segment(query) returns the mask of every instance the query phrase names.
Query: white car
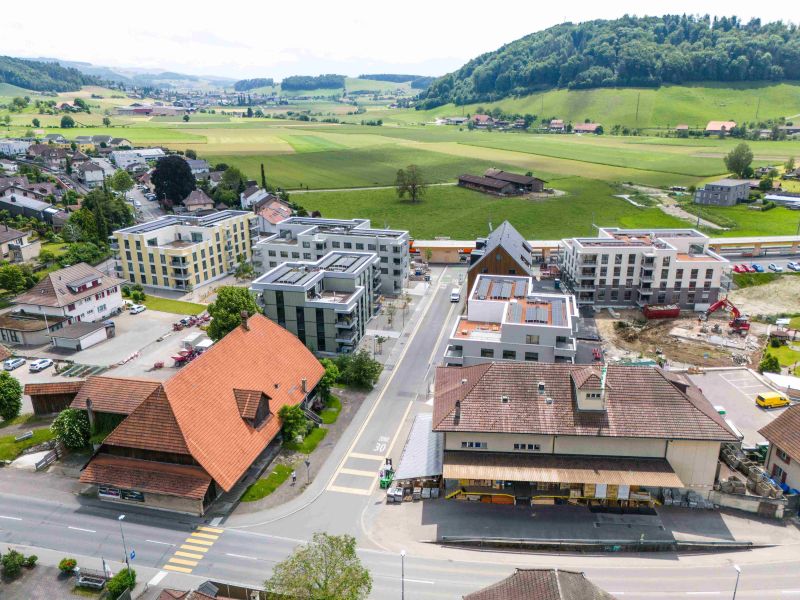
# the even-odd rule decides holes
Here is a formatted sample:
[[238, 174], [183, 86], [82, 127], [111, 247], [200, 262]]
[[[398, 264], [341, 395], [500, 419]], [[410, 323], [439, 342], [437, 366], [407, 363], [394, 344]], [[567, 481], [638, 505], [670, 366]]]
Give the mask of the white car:
[[143, 305], [135, 304], [130, 307], [129, 312], [132, 314], [137, 314], [142, 312], [146, 310], [146, 307]]
[[793, 271], [800, 271], [800, 263], [796, 262], [790, 262], [787, 264], [787, 268]]
[[33, 361], [29, 366], [29, 371], [32, 373], [39, 372], [53, 365], [53, 360], [48, 358], [44, 358]]
[[768, 266], [769, 269], [774, 272], [782, 272], [784, 271], [783, 267], [780, 266], [774, 263], [770, 263]]
[[3, 362], [3, 369], [7, 371], [11, 371], [25, 364], [26, 360], [23, 358], [9, 358]]

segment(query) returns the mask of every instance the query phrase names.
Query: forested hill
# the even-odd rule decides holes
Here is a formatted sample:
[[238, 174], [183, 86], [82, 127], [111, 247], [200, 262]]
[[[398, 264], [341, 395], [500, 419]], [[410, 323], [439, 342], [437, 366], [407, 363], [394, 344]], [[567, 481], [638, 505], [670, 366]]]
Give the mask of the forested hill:
[[627, 86], [655, 87], [663, 83], [677, 84], [694, 81], [775, 81], [800, 79], [800, 31], [797, 26], [777, 22], [763, 25], [758, 18], [744, 24], [735, 17], [712, 20], [708, 17], [668, 15], [661, 17], [625, 17], [614, 20], [597, 20], [578, 24], [566, 23], [529, 35], [470, 61], [458, 70], [439, 78], [423, 93], [418, 108], [431, 108], [449, 102], [460, 104], [495, 100], [512, 95], [522, 95], [549, 88], [585, 88]]
[[0, 82], [7, 83], [31, 90], [62, 92], [79, 90], [81, 86], [98, 84], [99, 80], [95, 77], [84, 74], [74, 68], [66, 68], [54, 62], [41, 62], [4, 56], [0, 56]]

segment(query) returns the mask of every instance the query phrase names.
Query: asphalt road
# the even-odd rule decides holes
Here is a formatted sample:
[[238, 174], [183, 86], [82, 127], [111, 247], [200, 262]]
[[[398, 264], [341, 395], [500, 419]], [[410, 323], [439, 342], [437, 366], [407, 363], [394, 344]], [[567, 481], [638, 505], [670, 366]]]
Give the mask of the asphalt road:
[[144, 193], [139, 189], [135, 187], [126, 194], [126, 199], [131, 203], [139, 202], [141, 206], [136, 207], [134, 203], [134, 207], [137, 222], [146, 222], [157, 218], [165, 214], [157, 201], [151, 201], [145, 198]]

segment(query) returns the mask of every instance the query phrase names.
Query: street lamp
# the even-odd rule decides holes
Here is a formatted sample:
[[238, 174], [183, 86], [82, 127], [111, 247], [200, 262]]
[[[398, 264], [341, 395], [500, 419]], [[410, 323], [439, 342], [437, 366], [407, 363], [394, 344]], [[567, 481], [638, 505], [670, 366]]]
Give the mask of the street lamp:
[[310, 484], [310, 461], [307, 459], [304, 460], [305, 465], [307, 468], [307, 484]]
[[404, 561], [406, 554], [406, 550], [401, 550], [400, 554], [401, 560], [401, 600], [404, 600], [405, 597], [404, 592]]
[[732, 600], [735, 600], [737, 591], [738, 589], [739, 578], [741, 573], [741, 570], [739, 566], [734, 564], [733, 567], [737, 573], [735, 585], [733, 593]]
[[129, 557], [124, 536], [124, 530], [123, 532], [122, 522], [125, 518], [124, 514], [118, 516], [118, 520], [120, 524], [120, 529], [123, 547], [125, 554], [125, 560], [128, 570], [128, 574], [130, 574], [130, 570]]

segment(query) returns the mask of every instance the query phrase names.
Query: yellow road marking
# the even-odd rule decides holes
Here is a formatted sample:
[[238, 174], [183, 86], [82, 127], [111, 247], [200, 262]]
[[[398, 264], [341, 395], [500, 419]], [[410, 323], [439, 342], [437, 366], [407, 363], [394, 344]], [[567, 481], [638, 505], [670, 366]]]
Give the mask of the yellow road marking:
[[206, 546], [211, 546], [213, 545], [213, 541], [204, 540], [197, 538], [193, 538], [189, 537], [191, 538], [187, 538], [186, 542], [192, 544], [198, 544]]
[[180, 565], [197, 566], [198, 562], [197, 561], [181, 559], [177, 558], [170, 558], [168, 562], [178, 564]]
[[384, 456], [380, 455], [367, 454], [365, 453], [351, 452], [348, 456], [352, 458], [381, 461], [381, 463], [384, 459]]
[[171, 571], [179, 572], [188, 574], [192, 573], [192, 569], [188, 568], [175, 566], [168, 564], [163, 567], [163, 569]]
[[180, 551], [176, 551], [174, 556], [177, 556], [194, 559], [202, 559], [203, 555], [202, 554], [198, 554]]
[[343, 468], [340, 470], [340, 474], [346, 474], [359, 476], [370, 477], [377, 477], [377, 472], [360, 470], [347, 468]]
[[180, 546], [181, 549], [200, 552], [206, 553], [209, 549], [210, 548], [184, 544]]
[[368, 488], [367, 490], [336, 485], [331, 485], [326, 488], [330, 491], [358, 495], [369, 495], [372, 493]]
[[207, 532], [216, 533], [223, 533], [224, 530], [219, 528], [215, 528], [206, 526], [199, 526], [198, 530]]
[[193, 532], [190, 536], [194, 537], [212, 540], [217, 540], [219, 537], [219, 535], [210, 534], [199, 532]]

